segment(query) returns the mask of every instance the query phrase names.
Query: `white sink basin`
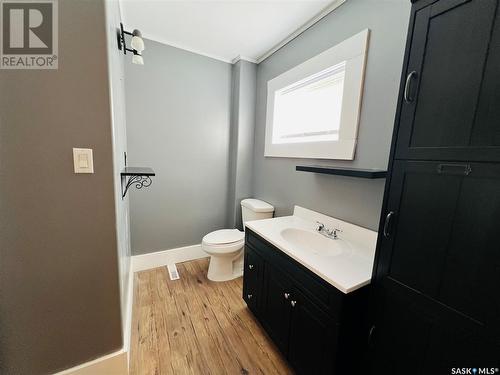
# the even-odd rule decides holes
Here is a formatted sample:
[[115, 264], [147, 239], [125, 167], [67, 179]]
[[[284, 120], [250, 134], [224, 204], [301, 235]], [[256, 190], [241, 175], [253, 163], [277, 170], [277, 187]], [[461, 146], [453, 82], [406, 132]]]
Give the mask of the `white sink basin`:
[[280, 233], [283, 238], [292, 245], [301, 249], [319, 256], [329, 257], [338, 256], [351, 250], [349, 244], [340, 238], [336, 239], [329, 239], [318, 233], [307, 230], [292, 228], [282, 229]]
[[[372, 272], [377, 236], [376, 232], [304, 208], [299, 206], [295, 206], [293, 215], [245, 222], [245, 226], [305, 267], [344, 293], [349, 293], [361, 287], [370, 283]], [[323, 223], [326, 228], [337, 228], [341, 230], [340, 238], [334, 240], [323, 236], [316, 231], [318, 221]]]

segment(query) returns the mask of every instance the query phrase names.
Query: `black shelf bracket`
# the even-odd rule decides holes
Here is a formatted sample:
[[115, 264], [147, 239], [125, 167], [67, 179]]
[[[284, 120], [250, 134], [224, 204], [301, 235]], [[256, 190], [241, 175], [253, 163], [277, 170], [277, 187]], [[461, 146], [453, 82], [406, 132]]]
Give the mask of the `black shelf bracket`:
[[132, 185], [135, 185], [135, 189], [141, 189], [144, 187], [149, 187], [152, 183], [151, 177], [156, 175], [152, 168], [136, 167], [125, 167], [121, 174], [122, 199], [125, 197], [127, 192]]

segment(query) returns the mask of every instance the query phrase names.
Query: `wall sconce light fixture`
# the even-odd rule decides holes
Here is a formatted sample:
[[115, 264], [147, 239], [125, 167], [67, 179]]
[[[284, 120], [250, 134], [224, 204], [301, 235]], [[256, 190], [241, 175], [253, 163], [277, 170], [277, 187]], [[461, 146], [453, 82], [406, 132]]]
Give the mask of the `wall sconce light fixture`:
[[[145, 48], [144, 41], [143, 41], [141, 32], [135, 28], [132, 32], [125, 31], [121, 22], [120, 25], [120, 29], [117, 34], [118, 46], [119, 50], [123, 50], [124, 54], [131, 51], [133, 55], [132, 59], [132, 63], [135, 64], [143, 65], [144, 63], [141, 53]], [[128, 48], [126, 44], [125, 35], [132, 35], [131, 44], [132, 48]]]

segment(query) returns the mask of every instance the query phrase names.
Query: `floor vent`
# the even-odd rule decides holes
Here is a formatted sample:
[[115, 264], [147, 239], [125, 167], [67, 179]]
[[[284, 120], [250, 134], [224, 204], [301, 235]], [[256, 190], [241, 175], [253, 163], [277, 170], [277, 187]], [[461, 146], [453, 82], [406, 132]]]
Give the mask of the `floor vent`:
[[171, 280], [176, 280], [180, 279], [180, 277], [177, 268], [175, 264], [171, 264], [167, 266], [167, 269]]

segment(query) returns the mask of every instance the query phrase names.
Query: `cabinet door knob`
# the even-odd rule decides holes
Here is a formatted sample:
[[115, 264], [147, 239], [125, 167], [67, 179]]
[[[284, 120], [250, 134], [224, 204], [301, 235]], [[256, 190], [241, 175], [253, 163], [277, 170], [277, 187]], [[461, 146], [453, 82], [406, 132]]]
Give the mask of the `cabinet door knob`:
[[251, 299], [253, 295], [251, 294], [249, 294], [247, 295], [248, 299]]
[[297, 301], [293, 300], [291, 302], [291, 306], [294, 307], [296, 306]]
[[287, 299], [289, 299], [290, 295], [290, 293], [286, 293], [285, 291], [284, 296], [284, 298]]
[[255, 267], [254, 266], [253, 264], [249, 264], [248, 268], [251, 270]]

